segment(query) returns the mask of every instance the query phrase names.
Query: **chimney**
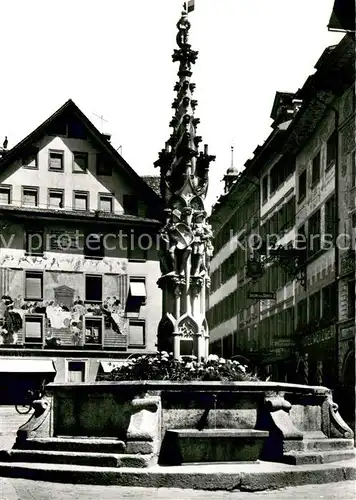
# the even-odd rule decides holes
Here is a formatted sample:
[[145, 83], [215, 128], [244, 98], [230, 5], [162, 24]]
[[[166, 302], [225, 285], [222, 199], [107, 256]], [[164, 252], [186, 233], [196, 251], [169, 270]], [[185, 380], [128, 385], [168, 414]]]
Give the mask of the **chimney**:
[[111, 134], [105, 133], [100, 134], [102, 135], [103, 139], [108, 140], [106, 141], [111, 142]]

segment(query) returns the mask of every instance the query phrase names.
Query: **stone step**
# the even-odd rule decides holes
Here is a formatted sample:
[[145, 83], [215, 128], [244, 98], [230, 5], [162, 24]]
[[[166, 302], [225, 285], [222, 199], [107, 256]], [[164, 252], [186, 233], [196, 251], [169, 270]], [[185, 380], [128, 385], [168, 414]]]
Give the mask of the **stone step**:
[[324, 464], [346, 460], [350, 460], [355, 459], [355, 449], [348, 449], [344, 450], [322, 451], [293, 451], [283, 454], [283, 462], [293, 465], [316, 464]]
[[29, 450], [42, 450], [87, 452], [106, 453], [124, 453], [126, 449], [126, 445], [123, 441], [113, 438], [109, 439], [101, 438], [62, 437], [51, 437], [47, 438], [33, 438], [27, 439], [20, 447]]
[[[302, 466], [262, 462], [255, 464], [206, 464], [197, 466], [187, 465], [176, 467], [126, 468], [116, 468], [81, 466], [76, 466], [67, 464], [21, 463], [0, 462], [0, 477], [23, 478], [30, 479], [34, 481], [46, 481], [70, 484], [108, 485], [158, 488], [165, 487], [214, 491], [219, 490], [233, 491], [240, 492], [249, 492], [278, 489], [288, 486], [295, 486], [305, 484], [316, 484], [356, 480], [356, 469], [354, 459], [337, 463]], [[173, 493], [172, 498], [178, 497]], [[270, 491], [267, 495], [272, 496]]]
[[51, 451], [47, 450], [21, 450], [13, 449], [11, 450], [0, 450], [0, 461], [7, 462], [19, 462], [38, 463], [63, 464], [83, 466], [108, 467], [114, 468], [119, 467], [123, 467], [128, 468], [132, 467], [137, 468], [146, 468], [152, 463], [152, 455], [146, 455], [142, 456], [138, 455], [86, 452]]
[[201, 430], [187, 428], [185, 429], [173, 429], [167, 430], [163, 440], [159, 460], [160, 465], [178, 465], [190, 463], [215, 462], [254, 462], [258, 460], [264, 445], [265, 440], [269, 437], [269, 432], [252, 429], [213, 429], [209, 428]]
[[284, 452], [299, 451], [307, 451], [311, 450], [320, 451], [348, 450], [354, 449], [354, 439], [332, 438], [323, 438], [319, 439], [305, 439], [301, 441], [296, 440], [284, 441]]
[[252, 429], [234, 429], [220, 428], [216, 429], [210, 428], [206, 428], [202, 430], [191, 428], [183, 428], [181, 429], [171, 429], [167, 430], [167, 433], [174, 433], [180, 437], [191, 438], [205, 438], [209, 439], [232, 438], [261, 438], [263, 439], [269, 437], [269, 431], [265, 431]]

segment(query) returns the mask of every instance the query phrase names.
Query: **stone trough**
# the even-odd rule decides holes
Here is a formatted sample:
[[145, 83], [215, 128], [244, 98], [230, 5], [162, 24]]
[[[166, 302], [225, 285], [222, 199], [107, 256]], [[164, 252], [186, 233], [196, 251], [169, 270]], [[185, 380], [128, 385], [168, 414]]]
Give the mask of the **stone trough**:
[[[0, 470], [4, 475], [9, 474], [8, 463], [23, 471], [35, 464], [43, 471], [42, 464], [51, 464], [59, 467], [88, 467], [96, 475], [98, 470], [123, 471], [143, 469], [157, 473], [157, 467], [167, 472], [198, 464], [213, 464], [236, 472], [247, 463], [261, 469], [265, 462], [287, 464], [296, 469], [301, 465], [317, 465], [346, 462], [352, 466], [354, 458], [353, 432], [342, 419], [329, 388], [266, 382], [196, 382], [138, 381], [134, 382], [99, 382], [88, 384], [49, 384], [45, 398], [35, 403], [35, 412], [28, 422], [19, 429], [13, 449], [1, 451]], [[196, 487], [188, 482], [188, 487]], [[86, 481], [90, 482], [88, 472]]]

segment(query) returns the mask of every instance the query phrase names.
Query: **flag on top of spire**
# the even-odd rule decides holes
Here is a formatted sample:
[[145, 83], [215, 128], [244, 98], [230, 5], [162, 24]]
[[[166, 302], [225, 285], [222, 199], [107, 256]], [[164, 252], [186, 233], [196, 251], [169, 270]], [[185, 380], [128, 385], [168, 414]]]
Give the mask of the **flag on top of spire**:
[[195, 6], [195, 0], [188, 0], [188, 2], [184, 2], [184, 10], [188, 13], [192, 12], [194, 10]]

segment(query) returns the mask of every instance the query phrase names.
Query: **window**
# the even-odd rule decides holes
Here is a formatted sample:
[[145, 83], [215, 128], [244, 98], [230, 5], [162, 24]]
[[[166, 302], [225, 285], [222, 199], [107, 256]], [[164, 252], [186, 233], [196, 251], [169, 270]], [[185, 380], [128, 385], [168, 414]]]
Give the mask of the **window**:
[[319, 182], [320, 178], [321, 160], [321, 156], [320, 151], [319, 151], [312, 161], [312, 177], [311, 182], [313, 187], [317, 182]]
[[85, 192], [74, 192], [74, 201], [73, 206], [74, 204], [74, 209], [77, 210], [88, 211], [89, 205], [89, 194]]
[[25, 298], [31, 300], [42, 300], [43, 296], [43, 273], [36, 271], [25, 271]]
[[277, 190], [280, 184], [280, 178], [279, 165], [276, 165], [271, 169], [270, 174], [270, 192], [273, 193]]
[[304, 328], [307, 323], [307, 299], [303, 299], [297, 303], [297, 326], [300, 328]]
[[151, 242], [148, 235], [137, 235], [136, 233], [132, 233], [128, 235], [128, 259], [133, 260], [137, 260], [141, 261], [143, 260], [147, 260], [147, 250], [149, 247]]
[[266, 175], [262, 180], [262, 203], [264, 203], [267, 201], [268, 197], [268, 176]]
[[76, 152], [74, 153], [73, 154], [73, 172], [78, 173], [82, 173], [87, 171], [88, 165], [88, 153], [80, 152]]
[[112, 195], [100, 194], [99, 197], [99, 209], [100, 211], [112, 213], [113, 211], [113, 199]]
[[125, 214], [136, 215], [137, 217], [138, 213], [138, 200], [137, 196], [131, 195], [126, 193], [123, 197], [123, 206]]
[[320, 291], [317, 292], [310, 296], [309, 301], [309, 321], [318, 321], [320, 318]]
[[48, 207], [57, 209], [60, 208], [64, 208], [64, 191], [62, 190], [55, 190], [49, 189], [48, 196]]
[[129, 347], [144, 347], [145, 345], [145, 321], [143, 320], [136, 320], [130, 319], [129, 322]]
[[330, 169], [331, 167], [335, 165], [336, 161], [337, 149], [337, 133], [338, 132], [334, 131], [327, 141], [327, 152], [326, 167], [326, 171]]
[[350, 318], [354, 318], [355, 316], [355, 280], [352, 280], [348, 282], [348, 317]]
[[329, 320], [336, 319], [338, 314], [338, 297], [336, 283], [332, 283], [332, 284], [328, 286], [323, 288], [322, 293], [322, 303], [323, 307], [322, 312], [322, 317]]
[[[332, 238], [334, 238], [337, 232], [337, 227], [335, 203], [335, 197], [334, 195], [326, 202], [325, 207], [325, 234], [328, 235], [332, 235]], [[331, 241], [329, 236], [327, 241]]]
[[104, 244], [103, 239], [103, 235], [95, 233], [89, 233], [85, 235], [84, 246], [84, 254], [86, 258], [103, 258], [105, 254]]
[[98, 275], [85, 275], [85, 300], [89, 302], [102, 302], [102, 276]]
[[308, 253], [310, 257], [319, 251], [321, 247], [321, 223], [320, 210], [319, 210], [311, 216], [308, 222]]
[[68, 364], [68, 380], [66, 380], [70, 383], [77, 383], [84, 382], [85, 380], [85, 364], [87, 364], [83, 361], [69, 361]]
[[27, 188], [23, 187], [22, 196], [23, 205], [32, 206], [38, 206], [38, 188]]
[[64, 169], [64, 152], [59, 150], [50, 150], [49, 153], [49, 170], [58, 171], [63, 171]]
[[305, 169], [300, 175], [299, 173], [298, 182], [298, 202], [300, 203], [304, 200], [306, 196], [307, 180], [307, 172]]
[[143, 277], [130, 277], [129, 284], [129, 292], [127, 300], [126, 308], [127, 312], [139, 312], [141, 306], [146, 304], [146, 296], [147, 298], [145, 278]]
[[25, 343], [36, 344], [42, 344], [44, 337], [44, 315], [34, 315], [25, 315], [24, 319], [25, 339]]
[[22, 166], [26, 168], [38, 169], [38, 148], [30, 148], [29, 150], [25, 152], [21, 160]]
[[84, 319], [85, 343], [86, 344], [102, 344], [103, 320], [103, 316], [85, 316]]
[[96, 161], [97, 167], [97, 175], [110, 176], [112, 175], [112, 164], [109, 158], [101, 153], [99, 153], [98, 152]]
[[44, 234], [43, 229], [28, 229], [25, 233], [25, 250], [28, 255], [36, 255], [40, 256], [43, 255], [44, 249]]
[[277, 163], [270, 171], [270, 193], [274, 193], [287, 179], [295, 169], [295, 159], [288, 158], [285, 161]]
[[4, 205], [7, 204], [11, 204], [11, 187], [9, 186], [1, 186], [0, 189], [0, 204]]

